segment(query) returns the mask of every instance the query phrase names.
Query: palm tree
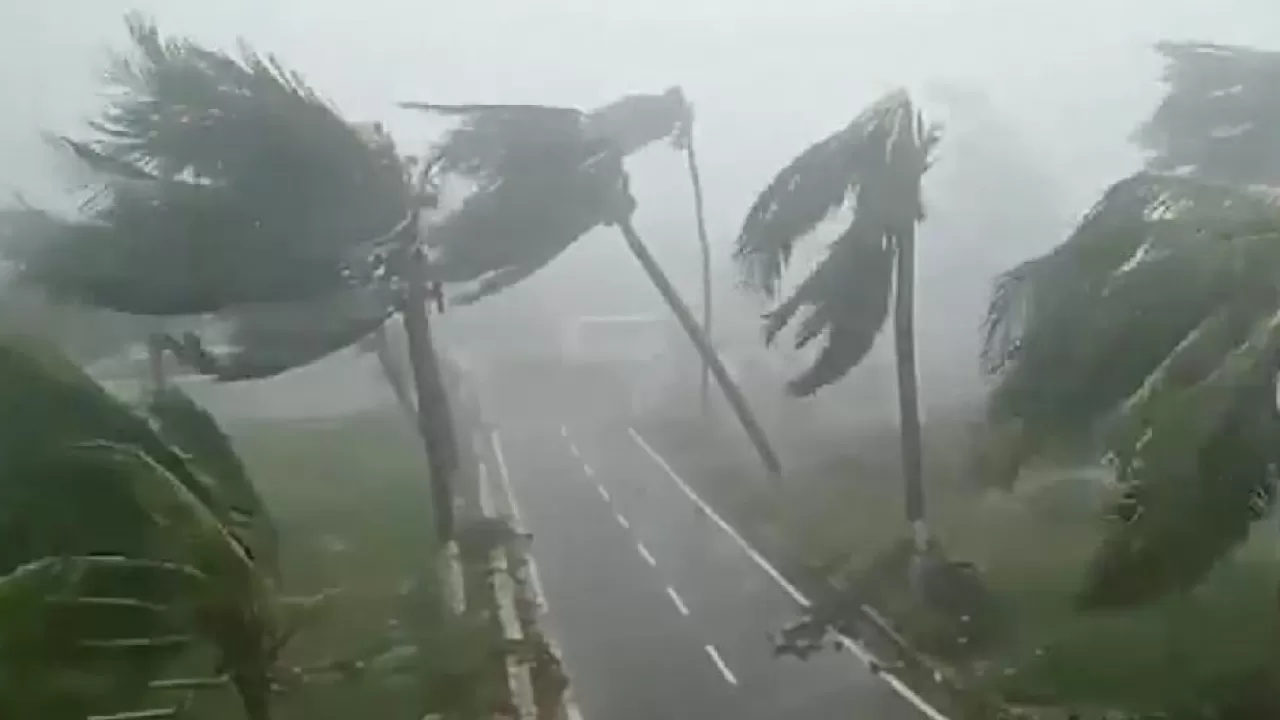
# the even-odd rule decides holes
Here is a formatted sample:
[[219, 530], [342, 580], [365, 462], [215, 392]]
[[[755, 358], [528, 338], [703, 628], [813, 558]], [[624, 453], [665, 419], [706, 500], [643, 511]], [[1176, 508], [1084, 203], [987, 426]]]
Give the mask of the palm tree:
[[115, 400], [57, 351], [36, 341], [12, 336], [0, 342], [4, 397], [0, 420], [0, 608], [0, 704], [22, 716], [69, 720], [138, 708], [156, 679], [178, 655], [200, 646], [215, 649], [251, 720], [269, 719], [269, 677], [280, 642], [273, 572], [275, 537], [270, 518], [238, 458], [212, 420], [185, 397], [171, 390], [152, 406], [156, 414], [143, 415]]
[[[229, 315], [238, 352], [220, 362], [200, 352], [192, 337], [175, 344], [213, 373], [228, 379], [268, 376], [324, 356], [373, 333], [395, 314], [402, 314], [408, 326], [418, 405], [418, 423], [431, 467], [436, 532], [447, 542], [453, 527], [451, 480], [457, 452], [429, 332], [424, 290], [416, 280], [419, 213], [426, 200], [391, 142], [370, 142], [367, 132], [348, 123], [296, 74], [246, 48], [241, 59], [200, 47], [189, 40], [164, 37], [147, 21], [132, 15], [128, 23], [137, 54], [117, 57], [107, 78], [119, 92], [93, 126], [96, 136], [87, 141], [59, 137], [56, 142], [79, 159], [90, 188], [77, 216], [61, 217], [31, 208], [11, 216], [12, 236], [6, 249], [22, 280], [40, 286], [55, 297], [125, 313], [150, 316]], [[289, 326], [304, 317], [300, 330]]]
[[740, 389], [729, 375], [706, 334], [629, 221], [635, 208], [623, 167], [625, 157], [662, 138], [675, 136], [681, 143], [690, 143], [690, 107], [677, 87], [659, 95], [630, 95], [590, 113], [574, 109], [539, 106], [483, 105], [446, 106], [415, 103], [406, 106], [465, 117], [466, 122], [438, 147], [439, 170], [472, 179], [477, 188], [455, 212], [443, 218], [428, 231], [428, 245], [434, 253], [427, 270], [432, 281], [444, 283], [475, 283], [475, 288], [460, 295], [464, 304], [500, 291], [534, 274], [594, 227], [613, 224], [620, 229], [629, 248], [676, 317], [721, 388], [771, 476], [781, 475], [780, 461]]
[[738, 238], [735, 257], [749, 286], [773, 300], [779, 297], [782, 276], [796, 243], [846, 203], [852, 209], [852, 220], [832, 244], [824, 260], [765, 319], [765, 343], [770, 343], [804, 306], [810, 308], [796, 334], [796, 347], [801, 349], [823, 334], [827, 340], [810, 368], [787, 385], [791, 394], [805, 397], [838, 380], [865, 359], [888, 317], [890, 290], [894, 290], [893, 315], [907, 515], [918, 551], [926, 549], [929, 535], [925, 521], [913, 316], [916, 226], [924, 217], [920, 185], [939, 135], [927, 125], [905, 91], [887, 95], [840, 130], [804, 151], [781, 171], [753, 203]]
[[1280, 73], [1280, 53], [1186, 43], [1157, 46], [1168, 60], [1168, 95], [1138, 136], [1151, 154], [1148, 169], [1111, 186], [1062, 246], [1006, 272], [998, 284], [989, 311], [985, 362], [997, 382], [989, 403], [993, 425], [1014, 427], [1013, 469], [1056, 441], [1101, 451], [1114, 466], [1122, 493], [1079, 599], [1083, 608], [1130, 606], [1195, 587], [1214, 565], [1247, 537], [1252, 523], [1268, 514], [1275, 504], [1280, 422], [1276, 406], [1276, 375], [1280, 362], [1280, 195], [1271, 187], [1280, 182], [1275, 116], [1280, 109], [1274, 89]]

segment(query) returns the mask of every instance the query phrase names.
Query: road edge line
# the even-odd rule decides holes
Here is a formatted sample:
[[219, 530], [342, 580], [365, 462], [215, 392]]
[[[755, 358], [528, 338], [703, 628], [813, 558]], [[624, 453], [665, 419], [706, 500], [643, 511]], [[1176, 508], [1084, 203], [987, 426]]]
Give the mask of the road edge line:
[[[499, 431], [495, 428], [490, 433], [490, 444], [498, 466], [500, 485], [509, 508], [514, 529], [519, 533], [524, 534], [528, 532], [510, 477], [502, 447]], [[530, 589], [540, 617], [545, 616], [548, 604], [534, 555], [531, 549], [525, 554]], [[562, 707], [565, 720], [583, 720], [583, 716], [572, 689], [573, 684], [571, 677], [562, 694]], [[568, 670], [561, 647], [556, 637], [544, 626], [541, 631], [550, 651], [556, 658], [563, 672], [568, 676]]]
[[[770, 563], [735, 529], [726, 521], [689, 486], [670, 465], [632, 426], [627, 429], [634, 442], [652, 458], [688, 497], [719, 527], [734, 540], [736, 544], [790, 596], [802, 607], [811, 607], [811, 601]], [[871, 671], [873, 676], [879, 677], [901, 697], [932, 720], [952, 720], [909, 687], [905, 682], [884, 668], [884, 664], [866, 648], [842, 633], [836, 633], [839, 643], [851, 652]]]

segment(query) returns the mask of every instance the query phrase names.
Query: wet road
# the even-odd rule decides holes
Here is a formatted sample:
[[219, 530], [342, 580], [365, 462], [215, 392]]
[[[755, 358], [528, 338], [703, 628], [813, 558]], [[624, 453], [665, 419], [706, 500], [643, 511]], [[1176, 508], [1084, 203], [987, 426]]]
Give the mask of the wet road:
[[633, 430], [625, 426], [594, 424], [573, 425], [518, 412], [495, 424], [484, 442], [484, 461], [512, 492], [523, 526], [533, 534], [533, 553], [547, 602], [546, 629], [558, 642], [584, 720], [750, 720], [860, 718], [871, 720], [913, 720], [932, 717], [870, 672], [851, 650], [823, 653], [806, 661], [774, 656], [769, 635], [796, 617], [802, 597], [697, 497], [678, 474]]

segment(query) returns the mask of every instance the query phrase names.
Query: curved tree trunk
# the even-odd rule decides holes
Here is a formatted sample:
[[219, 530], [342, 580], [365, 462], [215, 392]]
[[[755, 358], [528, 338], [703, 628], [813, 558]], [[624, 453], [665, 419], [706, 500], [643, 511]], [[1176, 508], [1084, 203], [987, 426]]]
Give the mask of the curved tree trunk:
[[[701, 251], [702, 273], [703, 312], [702, 329], [709, 341], [714, 337], [713, 324], [713, 310], [711, 268], [711, 254], [705, 219], [703, 192], [692, 131], [690, 131], [685, 139], [686, 160], [693, 190], [698, 239]], [[709, 412], [709, 395], [710, 365], [704, 361], [701, 374], [700, 397], [703, 415], [707, 416]]]
[[915, 231], [913, 227], [897, 238], [894, 320], [894, 331], [900, 422], [902, 464], [904, 477], [906, 517], [911, 526], [916, 550], [922, 553], [928, 545], [929, 533], [925, 518], [922, 457], [922, 434], [919, 410], [918, 383], [915, 355], [914, 309], [915, 261]]
[[626, 215], [615, 221], [623, 235], [628, 247], [640, 263], [651, 281], [669, 307], [699, 353], [704, 363], [721, 388], [769, 473], [776, 479], [781, 477], [781, 466], [777, 455], [740, 389], [730, 376], [711, 343], [693, 315], [641, 239]]

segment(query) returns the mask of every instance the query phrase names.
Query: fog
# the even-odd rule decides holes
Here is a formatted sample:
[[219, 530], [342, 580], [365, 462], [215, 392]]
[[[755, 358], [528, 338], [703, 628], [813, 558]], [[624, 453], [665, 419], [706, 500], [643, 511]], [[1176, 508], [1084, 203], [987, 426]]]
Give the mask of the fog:
[[[718, 343], [731, 355], [759, 345], [756, 318], [766, 304], [737, 292], [730, 256], [736, 229], [756, 192], [798, 151], [842, 125], [879, 94], [898, 85], [909, 87], [931, 115], [947, 125], [927, 191], [932, 214], [922, 233], [919, 286], [921, 373], [927, 407], [971, 397], [980, 389], [975, 363], [977, 326], [993, 274], [1057, 242], [1100, 189], [1139, 162], [1126, 137], [1157, 98], [1159, 66], [1150, 44], [1165, 37], [1269, 46], [1276, 12], [1268, 0], [1074, 0], [878, 0], [854, 3], [835, 0], [651, 0], [631, 3], [578, 0], [423, 2], [304, 0], [147, 0], [6, 0], [0, 7], [0, 88], [9, 101], [0, 123], [0, 191], [46, 201], [58, 198], [59, 172], [38, 134], [77, 129], [97, 105], [100, 72], [110, 47], [123, 41], [122, 13], [135, 8], [155, 16], [162, 29], [226, 47], [239, 38], [282, 58], [354, 120], [382, 120], [410, 148], [427, 142], [431, 128], [421, 117], [394, 107], [397, 101], [550, 103], [592, 107], [624, 94], [681, 85], [694, 103], [717, 285]], [[446, 315], [446, 334], [463, 346], [485, 335], [527, 348], [553, 335], [559, 321], [580, 314], [660, 312], [659, 300], [614, 232], [598, 229], [530, 281], [494, 299]], [[638, 227], [689, 302], [697, 306], [699, 268], [688, 182], [680, 155], [655, 146], [631, 161]], [[856, 407], [883, 409], [893, 377], [880, 351], [872, 363], [850, 374], [842, 390], [813, 401], [846, 413], [848, 393], [877, 400]], [[800, 364], [780, 350], [774, 362]]]

